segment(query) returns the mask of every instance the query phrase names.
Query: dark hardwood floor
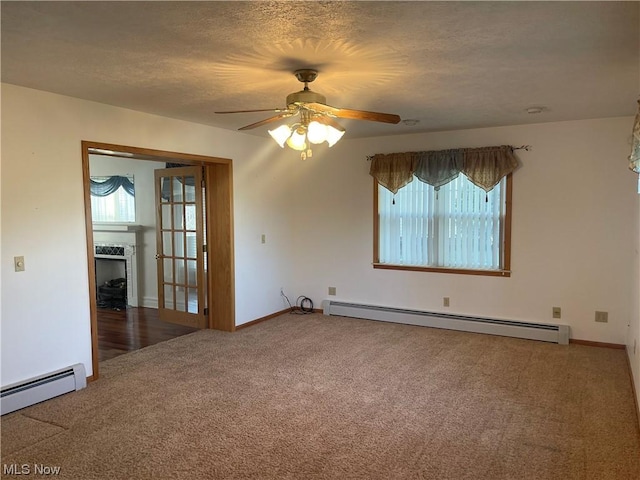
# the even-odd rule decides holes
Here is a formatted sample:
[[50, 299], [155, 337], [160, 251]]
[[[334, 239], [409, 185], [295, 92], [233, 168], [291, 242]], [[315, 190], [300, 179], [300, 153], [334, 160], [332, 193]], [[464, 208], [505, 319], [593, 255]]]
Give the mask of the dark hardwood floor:
[[98, 308], [97, 312], [99, 357], [99, 361], [104, 361], [135, 350], [180, 336], [197, 331], [197, 329], [165, 322], [158, 320], [158, 309], [138, 307], [130, 307], [120, 310], [116, 310], [108, 308]]

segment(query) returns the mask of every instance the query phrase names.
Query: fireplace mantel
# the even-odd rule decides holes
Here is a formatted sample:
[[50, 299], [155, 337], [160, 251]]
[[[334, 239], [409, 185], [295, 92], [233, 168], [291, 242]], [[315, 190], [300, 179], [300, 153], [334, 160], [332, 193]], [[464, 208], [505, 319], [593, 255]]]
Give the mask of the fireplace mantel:
[[104, 223], [93, 223], [93, 232], [135, 232], [141, 229], [141, 225], [133, 224], [126, 224]]

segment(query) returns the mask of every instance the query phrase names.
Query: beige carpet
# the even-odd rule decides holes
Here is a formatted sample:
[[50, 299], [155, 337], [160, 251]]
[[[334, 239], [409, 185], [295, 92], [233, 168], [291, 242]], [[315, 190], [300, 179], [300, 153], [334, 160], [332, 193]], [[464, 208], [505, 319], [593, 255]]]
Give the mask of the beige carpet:
[[285, 315], [232, 334], [204, 330], [102, 363], [102, 378], [85, 389], [2, 417], [2, 464], [60, 467], [58, 478], [89, 479], [387, 479], [640, 479], [640, 441], [625, 351], [573, 345], [569, 346], [312, 314], [303, 316]]

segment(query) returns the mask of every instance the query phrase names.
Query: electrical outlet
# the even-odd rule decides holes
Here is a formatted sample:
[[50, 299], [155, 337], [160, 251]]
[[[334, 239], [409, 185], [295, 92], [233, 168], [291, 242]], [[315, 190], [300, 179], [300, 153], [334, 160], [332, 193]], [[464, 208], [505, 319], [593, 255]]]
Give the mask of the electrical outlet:
[[261, 236], [261, 243], [264, 244], [266, 243], [266, 236], [267, 235], [263, 234]]
[[445, 307], [449, 307], [450, 305], [450, 298], [448, 297], [443, 297], [443, 306]]
[[21, 272], [25, 270], [24, 257], [22, 256], [18, 256], [14, 257], [14, 266], [15, 272]]
[[337, 294], [337, 290], [336, 287], [328, 287], [328, 295], [336, 296], [335, 295]]
[[561, 307], [552, 307], [552, 317], [558, 319], [562, 318], [561, 317]]
[[608, 323], [608, 312], [602, 311], [596, 311], [595, 314], [595, 321], [601, 323]]

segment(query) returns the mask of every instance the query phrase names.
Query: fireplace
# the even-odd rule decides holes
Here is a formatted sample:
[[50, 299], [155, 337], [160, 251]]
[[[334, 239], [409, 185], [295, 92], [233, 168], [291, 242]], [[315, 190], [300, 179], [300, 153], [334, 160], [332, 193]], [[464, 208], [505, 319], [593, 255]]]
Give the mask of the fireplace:
[[[97, 305], [100, 308], [125, 309], [128, 304], [126, 261], [125, 259], [114, 258], [96, 257], [95, 262], [96, 289]], [[96, 255], [101, 249], [99, 246], [96, 250]]]
[[[120, 296], [120, 290], [124, 296], [123, 300], [124, 306], [139, 307], [138, 292], [138, 280], [136, 246], [137, 240], [135, 231], [113, 231], [113, 229], [98, 230], [94, 227], [94, 252], [96, 272], [96, 284], [99, 304], [101, 292], [103, 300], [107, 300], [108, 295]], [[114, 280], [113, 286], [104, 283]], [[123, 278], [123, 281], [116, 281]], [[101, 285], [104, 288], [100, 291]]]

